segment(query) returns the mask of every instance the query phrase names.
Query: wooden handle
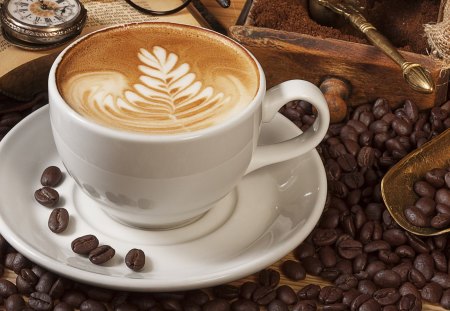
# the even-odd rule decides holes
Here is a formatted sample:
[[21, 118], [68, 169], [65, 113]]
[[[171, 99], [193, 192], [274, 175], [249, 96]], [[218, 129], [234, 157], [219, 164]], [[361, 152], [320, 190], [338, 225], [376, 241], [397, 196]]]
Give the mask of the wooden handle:
[[350, 83], [342, 79], [334, 77], [329, 77], [324, 80], [320, 85], [320, 89], [324, 95], [327, 102], [330, 113], [330, 123], [337, 123], [343, 121], [347, 115], [347, 105], [346, 101], [350, 95], [351, 91], [351, 87]]

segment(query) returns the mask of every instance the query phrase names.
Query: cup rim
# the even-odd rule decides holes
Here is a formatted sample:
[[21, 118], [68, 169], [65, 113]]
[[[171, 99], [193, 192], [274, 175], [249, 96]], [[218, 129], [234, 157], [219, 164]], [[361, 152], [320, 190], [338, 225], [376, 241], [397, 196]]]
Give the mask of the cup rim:
[[[152, 142], [172, 142], [190, 140], [199, 138], [212, 136], [225, 131], [247, 118], [257, 109], [258, 105], [262, 104], [262, 98], [265, 92], [266, 86], [264, 71], [254, 55], [239, 43], [229, 37], [207, 28], [196, 26], [170, 22], [133, 22], [106, 27], [92, 32], [78, 38], [61, 51], [53, 63], [50, 70], [48, 81], [49, 100], [50, 112], [52, 106], [56, 105], [70, 115], [71, 119], [86, 127], [90, 130], [94, 131], [104, 136], [125, 140]], [[249, 56], [256, 66], [259, 80], [259, 85], [253, 98], [249, 104], [239, 113], [229, 118], [218, 124], [213, 125], [206, 128], [190, 132], [186, 132], [171, 134], [157, 134], [137, 132], [123, 130], [105, 126], [100, 124], [81, 115], [66, 103], [59, 90], [56, 83], [56, 71], [62, 59], [67, 51], [71, 49], [83, 40], [97, 33], [107, 31], [111, 29], [133, 26], [144, 24], [152, 24], [167, 25], [171, 27], [193, 28], [199, 31], [208, 32], [221, 37], [239, 48]]]

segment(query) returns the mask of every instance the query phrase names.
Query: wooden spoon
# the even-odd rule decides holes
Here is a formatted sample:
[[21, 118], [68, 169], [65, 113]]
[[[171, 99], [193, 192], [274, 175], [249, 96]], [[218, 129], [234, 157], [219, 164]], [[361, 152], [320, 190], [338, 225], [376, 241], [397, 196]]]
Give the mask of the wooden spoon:
[[404, 209], [409, 206], [413, 205], [418, 198], [413, 189], [413, 185], [417, 180], [422, 179], [426, 172], [434, 168], [448, 168], [450, 165], [450, 129], [447, 130], [434, 138], [406, 156], [387, 172], [381, 182], [381, 191], [384, 202], [393, 219], [403, 228], [408, 231], [415, 234], [425, 236], [432, 236], [450, 232], [450, 228], [440, 230], [430, 227], [418, 227], [413, 225], [407, 221], [404, 215]]

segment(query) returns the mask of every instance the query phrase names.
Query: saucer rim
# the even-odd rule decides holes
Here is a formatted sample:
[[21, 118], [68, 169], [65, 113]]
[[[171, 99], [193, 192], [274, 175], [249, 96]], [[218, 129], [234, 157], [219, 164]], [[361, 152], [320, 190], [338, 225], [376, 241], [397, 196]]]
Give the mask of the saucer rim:
[[[325, 169], [319, 154], [315, 148], [304, 155], [290, 160], [298, 159], [307, 155], [311, 155], [311, 159], [319, 164], [318, 180], [323, 190], [319, 191], [316, 203], [317, 207], [311, 213], [304, 225], [294, 231], [283, 243], [271, 246], [270, 251], [264, 256], [259, 257], [232, 267], [228, 267], [224, 270], [219, 268], [216, 272], [201, 276], [197, 275], [193, 278], [185, 278], [175, 285], [172, 279], [169, 283], [162, 280], [153, 280], [146, 278], [127, 278], [88, 271], [64, 263], [39, 251], [25, 241], [0, 217], [0, 232], [15, 249], [33, 262], [51, 271], [68, 278], [84, 283], [116, 290], [151, 291], [167, 291], [184, 290], [209, 287], [234, 281], [257, 272], [273, 264], [284, 257], [308, 237], [316, 225], [324, 209], [327, 195], [327, 183]], [[4, 147], [25, 127], [33, 122], [42, 122], [42, 118], [49, 118], [49, 109], [47, 105], [27, 116], [12, 129], [3, 139], [0, 143], [0, 155], [5, 152]], [[286, 131], [294, 131], [298, 134], [300, 130], [284, 116], [278, 113], [286, 126]]]

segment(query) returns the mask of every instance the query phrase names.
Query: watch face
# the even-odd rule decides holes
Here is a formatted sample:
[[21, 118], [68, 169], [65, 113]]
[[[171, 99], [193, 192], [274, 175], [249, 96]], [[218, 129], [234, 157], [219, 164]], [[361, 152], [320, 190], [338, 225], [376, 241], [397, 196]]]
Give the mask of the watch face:
[[49, 27], [58, 25], [72, 20], [80, 14], [80, 3], [76, 0], [10, 0], [8, 4], [7, 9], [14, 18], [23, 23], [35, 26], [45, 26]]

